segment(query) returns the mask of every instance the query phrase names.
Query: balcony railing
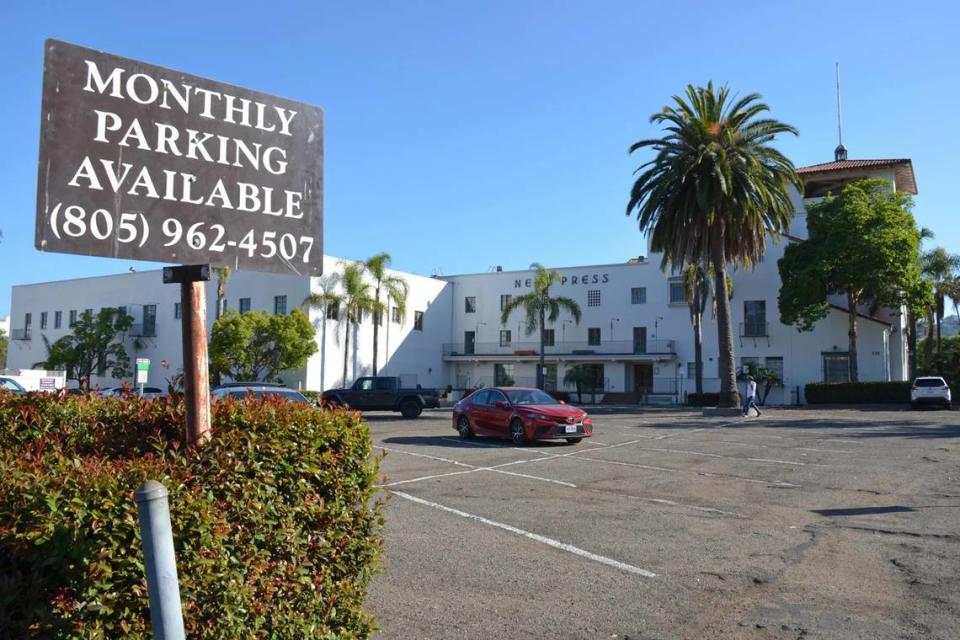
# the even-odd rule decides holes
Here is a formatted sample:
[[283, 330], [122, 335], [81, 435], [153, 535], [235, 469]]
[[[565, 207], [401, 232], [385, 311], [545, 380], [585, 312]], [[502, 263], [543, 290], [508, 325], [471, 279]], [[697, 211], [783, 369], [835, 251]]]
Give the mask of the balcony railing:
[[27, 328], [17, 329], [13, 329], [11, 336], [13, 340], [18, 341], [28, 341], [32, 340], [32, 331], [29, 327]]
[[[629, 354], [642, 355], [672, 355], [676, 353], [676, 345], [674, 340], [647, 340], [643, 343], [630, 340], [603, 341], [599, 344], [577, 341], [558, 342], [544, 348], [544, 355], [625, 355]], [[502, 344], [498, 342], [448, 343], [443, 345], [443, 356], [493, 355], [516, 356], [535, 356], [540, 354], [540, 343], [531, 341]]]
[[157, 337], [156, 324], [154, 323], [137, 323], [131, 325], [127, 332], [130, 337]]
[[769, 337], [768, 322], [751, 321], [740, 323], [740, 337], [748, 337], [752, 338], [761, 337]]

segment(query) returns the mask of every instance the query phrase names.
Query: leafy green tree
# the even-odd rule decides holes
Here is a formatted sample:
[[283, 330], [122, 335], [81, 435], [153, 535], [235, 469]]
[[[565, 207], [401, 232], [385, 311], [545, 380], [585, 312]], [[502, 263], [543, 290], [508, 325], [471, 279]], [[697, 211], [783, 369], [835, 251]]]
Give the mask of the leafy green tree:
[[[390, 303], [394, 302], [398, 306], [401, 324], [406, 316], [406, 308], [409, 289], [409, 285], [402, 277], [388, 273], [387, 270], [392, 260], [388, 253], [383, 252], [375, 255], [368, 259], [365, 264], [366, 268], [374, 280], [374, 313], [385, 323], [390, 322], [389, 313]], [[375, 377], [378, 372], [379, 324], [375, 319], [373, 330], [373, 355], [372, 372]], [[381, 300], [381, 291], [386, 292], [386, 300]]]
[[745, 380], [748, 375], [752, 376], [761, 391], [758, 404], [764, 407], [767, 398], [771, 390], [775, 387], [783, 387], [783, 381], [779, 373], [773, 369], [763, 367], [751, 362], [748, 366], [748, 374], [738, 373], [738, 380]]
[[340, 282], [340, 275], [336, 273], [328, 273], [318, 279], [318, 291], [311, 293], [303, 302], [303, 306], [318, 308], [321, 312], [321, 357], [320, 384], [321, 390], [325, 389], [326, 336], [327, 330], [328, 311], [335, 308], [338, 312], [342, 302], [342, 296], [335, 291]]
[[869, 178], [847, 185], [840, 194], [807, 207], [808, 240], [788, 245], [778, 265], [782, 283], [778, 303], [782, 323], [795, 325], [802, 330], [809, 330], [829, 312], [827, 297], [838, 293], [846, 298], [848, 317], [848, 345], [851, 381], [859, 382], [857, 353], [857, 307], [871, 300], [885, 306], [896, 307], [904, 304], [915, 309], [929, 299], [929, 290], [924, 288], [920, 273], [919, 252], [920, 233], [911, 214], [911, 199], [906, 195], [894, 191], [888, 182]]
[[0, 329], [0, 369], [6, 368], [7, 364], [8, 349], [9, 339], [4, 329]]
[[302, 368], [317, 349], [313, 329], [305, 313], [299, 309], [294, 309], [290, 314], [284, 315], [271, 314], [265, 311], [257, 311], [241, 314], [231, 309], [214, 323], [209, 348], [211, 364], [234, 380], [255, 381], [277, 381], [280, 373], [286, 370]]
[[793, 211], [787, 185], [803, 188], [790, 160], [768, 144], [780, 133], [798, 133], [793, 127], [761, 115], [770, 110], [757, 93], [734, 99], [726, 86], [715, 89], [711, 82], [705, 87], [687, 86], [685, 97], [673, 96], [674, 104], [653, 115], [650, 122], [665, 125], [667, 134], [662, 138], [639, 141], [630, 147], [630, 153], [649, 147], [657, 153], [653, 159], [640, 166], [626, 209], [627, 215], [636, 214], [640, 230], [649, 235], [651, 251], [663, 254], [661, 267], [683, 269], [687, 263], [707, 263], [713, 266], [717, 306], [719, 371], [721, 385], [719, 405], [723, 407], [739, 406], [729, 296], [727, 289], [727, 264], [749, 266], [763, 257], [767, 234], [787, 232]]
[[116, 308], [102, 308], [95, 316], [89, 312], [83, 312], [72, 328], [72, 333], [64, 336], [51, 344], [43, 337], [47, 350], [47, 359], [35, 365], [50, 370], [65, 369], [67, 379], [76, 380], [80, 386], [87, 386], [92, 375], [103, 376], [108, 373], [113, 378], [121, 378], [131, 375], [130, 362], [123, 343], [125, 332], [133, 325], [133, 318]]
[[545, 346], [544, 328], [547, 320], [552, 324], [558, 320], [561, 309], [570, 313], [577, 325], [581, 319], [581, 311], [577, 303], [572, 299], [560, 296], [554, 297], [550, 296], [550, 287], [558, 282], [561, 278], [559, 271], [547, 269], [538, 263], [533, 263], [530, 268], [534, 270], [533, 289], [528, 293], [514, 298], [502, 309], [501, 322], [505, 327], [510, 316], [516, 310], [522, 308], [525, 314], [525, 334], [530, 335], [539, 329], [540, 337], [539, 362], [536, 379], [537, 388], [544, 389]]
[[373, 296], [371, 285], [365, 281], [366, 268], [364, 263], [343, 263], [343, 272], [341, 276], [342, 293], [338, 316], [343, 318], [346, 327], [345, 336], [343, 372], [342, 385], [347, 387], [350, 335], [351, 328], [355, 331], [364, 313], [373, 313], [376, 308], [376, 301]]

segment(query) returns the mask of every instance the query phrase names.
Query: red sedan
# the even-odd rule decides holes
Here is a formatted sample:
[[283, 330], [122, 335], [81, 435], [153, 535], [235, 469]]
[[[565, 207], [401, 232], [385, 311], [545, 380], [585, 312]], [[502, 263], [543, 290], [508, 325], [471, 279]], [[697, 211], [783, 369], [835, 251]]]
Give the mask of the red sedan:
[[533, 440], [564, 439], [573, 444], [592, 435], [593, 422], [582, 409], [564, 404], [538, 388], [487, 388], [475, 392], [455, 405], [453, 412], [453, 427], [465, 440], [480, 434], [511, 439], [514, 444], [521, 445]]

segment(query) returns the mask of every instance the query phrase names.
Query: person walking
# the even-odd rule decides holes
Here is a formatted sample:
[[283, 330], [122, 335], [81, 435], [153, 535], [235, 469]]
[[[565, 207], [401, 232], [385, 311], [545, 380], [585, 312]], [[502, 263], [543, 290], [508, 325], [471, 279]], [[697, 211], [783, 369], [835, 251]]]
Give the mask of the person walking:
[[757, 385], [755, 380], [752, 376], [748, 376], [747, 381], [745, 397], [743, 407], [743, 413], [744, 417], [748, 416], [751, 407], [756, 410], [758, 418], [762, 414], [756, 402]]

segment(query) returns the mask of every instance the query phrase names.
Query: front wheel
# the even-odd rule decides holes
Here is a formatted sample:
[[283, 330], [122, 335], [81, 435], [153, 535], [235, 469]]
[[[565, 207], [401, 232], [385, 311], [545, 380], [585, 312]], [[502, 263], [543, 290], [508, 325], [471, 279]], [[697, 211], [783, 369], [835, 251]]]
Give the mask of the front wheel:
[[466, 415], [461, 415], [458, 420], [457, 425], [457, 430], [461, 439], [467, 440], [468, 439], [472, 439], [475, 435], [470, 425], [469, 420]]
[[414, 419], [418, 417], [422, 411], [422, 409], [417, 401], [411, 400], [403, 402], [400, 407], [400, 411], [402, 416], [407, 419]]
[[523, 424], [519, 419], [515, 419], [511, 424], [510, 433], [513, 444], [517, 446], [522, 446], [528, 443], [528, 439]]
[[580, 443], [583, 438], [566, 438], [566, 441], [570, 444], [575, 444]]

